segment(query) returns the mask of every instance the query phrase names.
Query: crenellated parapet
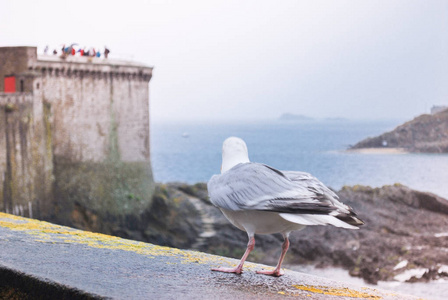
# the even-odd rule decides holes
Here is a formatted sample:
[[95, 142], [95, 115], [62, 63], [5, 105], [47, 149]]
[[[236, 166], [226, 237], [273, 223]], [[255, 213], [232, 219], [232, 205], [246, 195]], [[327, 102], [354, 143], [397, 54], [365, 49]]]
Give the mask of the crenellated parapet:
[[43, 76], [48, 76], [74, 78], [87, 78], [108, 80], [112, 79], [123, 80], [136, 80], [149, 82], [152, 76], [152, 67], [125, 61], [84, 57], [70, 57], [64, 58], [48, 56], [38, 56], [37, 60], [32, 63], [28, 68], [29, 71], [34, 72]]
[[137, 80], [149, 82], [152, 76], [152, 73], [145, 73], [141, 71], [137, 72], [127, 72], [107, 71], [83, 69], [79, 69], [71, 68], [65, 69], [64, 67], [60, 68], [44, 67], [40, 68], [38, 67], [33, 70], [40, 72], [42, 76], [66, 77], [69, 78], [84, 78], [101, 79], [108, 80], [112, 78], [123, 80]]

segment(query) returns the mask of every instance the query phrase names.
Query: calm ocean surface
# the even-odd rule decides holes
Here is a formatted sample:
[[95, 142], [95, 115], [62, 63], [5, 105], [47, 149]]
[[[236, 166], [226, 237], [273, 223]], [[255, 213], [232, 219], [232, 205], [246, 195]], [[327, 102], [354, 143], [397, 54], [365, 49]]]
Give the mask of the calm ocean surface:
[[400, 183], [421, 191], [429, 191], [448, 199], [448, 154], [364, 154], [343, 152], [347, 147], [369, 136], [374, 136], [393, 129], [403, 122], [397, 121], [364, 121], [335, 121], [289, 122], [272, 120], [264, 122], [192, 123], [151, 123], [151, 153], [154, 175], [156, 182], [170, 182], [174, 181], [192, 183], [208, 181], [211, 176], [220, 172], [222, 143], [228, 136], [239, 136], [247, 142], [251, 161], [265, 163], [281, 170], [298, 170], [311, 173], [327, 185], [337, 190], [343, 186], [360, 184], [376, 187], [389, 184]]

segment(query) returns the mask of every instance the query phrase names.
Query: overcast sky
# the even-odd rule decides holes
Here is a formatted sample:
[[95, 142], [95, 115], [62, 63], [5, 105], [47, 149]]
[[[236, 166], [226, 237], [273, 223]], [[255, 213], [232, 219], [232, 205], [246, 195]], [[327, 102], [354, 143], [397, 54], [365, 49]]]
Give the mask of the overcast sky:
[[385, 118], [409, 119], [428, 111], [433, 104], [448, 104], [448, 0], [407, 0], [361, 1], [357, 0], [337, 1], [240, 0], [208, 1], [181, 0], [139, 1], [99, 1], [0, 0], [0, 46], [35, 45], [41, 53], [46, 44], [54, 47], [75, 42], [88, 47], [110, 47], [112, 57], [132, 59], [155, 67], [150, 85], [151, 116], [153, 120], [232, 119], [274, 119], [286, 112], [300, 114], [318, 118], [337, 117], [372, 119]]

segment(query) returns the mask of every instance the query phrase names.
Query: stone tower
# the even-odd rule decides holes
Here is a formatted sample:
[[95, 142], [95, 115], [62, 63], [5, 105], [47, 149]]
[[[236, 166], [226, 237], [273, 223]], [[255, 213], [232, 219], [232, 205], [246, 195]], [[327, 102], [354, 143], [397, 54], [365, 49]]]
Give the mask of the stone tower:
[[61, 224], [110, 233], [110, 227], [118, 226], [133, 218], [150, 205], [154, 187], [150, 162], [149, 127], [149, 84], [152, 74], [152, 68], [138, 63], [90, 57], [37, 55], [36, 47], [0, 47], [0, 211], [50, 220]]

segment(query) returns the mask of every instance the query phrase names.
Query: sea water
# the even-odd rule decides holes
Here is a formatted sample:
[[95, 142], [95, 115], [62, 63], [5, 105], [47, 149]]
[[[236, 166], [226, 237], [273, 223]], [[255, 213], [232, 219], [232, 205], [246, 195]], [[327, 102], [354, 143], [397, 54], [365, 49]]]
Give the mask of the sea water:
[[401, 121], [324, 121], [290, 122], [271, 120], [272, 121], [236, 122], [164, 122], [151, 124], [151, 154], [154, 177], [157, 182], [184, 182], [188, 183], [207, 182], [213, 174], [220, 174], [222, 142], [229, 136], [237, 136], [243, 138], [247, 144], [251, 161], [264, 163], [281, 170], [293, 170], [309, 172], [330, 187], [337, 190], [346, 185], [365, 185], [376, 187], [400, 183], [417, 190], [431, 192], [448, 199], [448, 154], [365, 154], [345, 151], [348, 147], [365, 138], [375, 136], [394, 129]]

